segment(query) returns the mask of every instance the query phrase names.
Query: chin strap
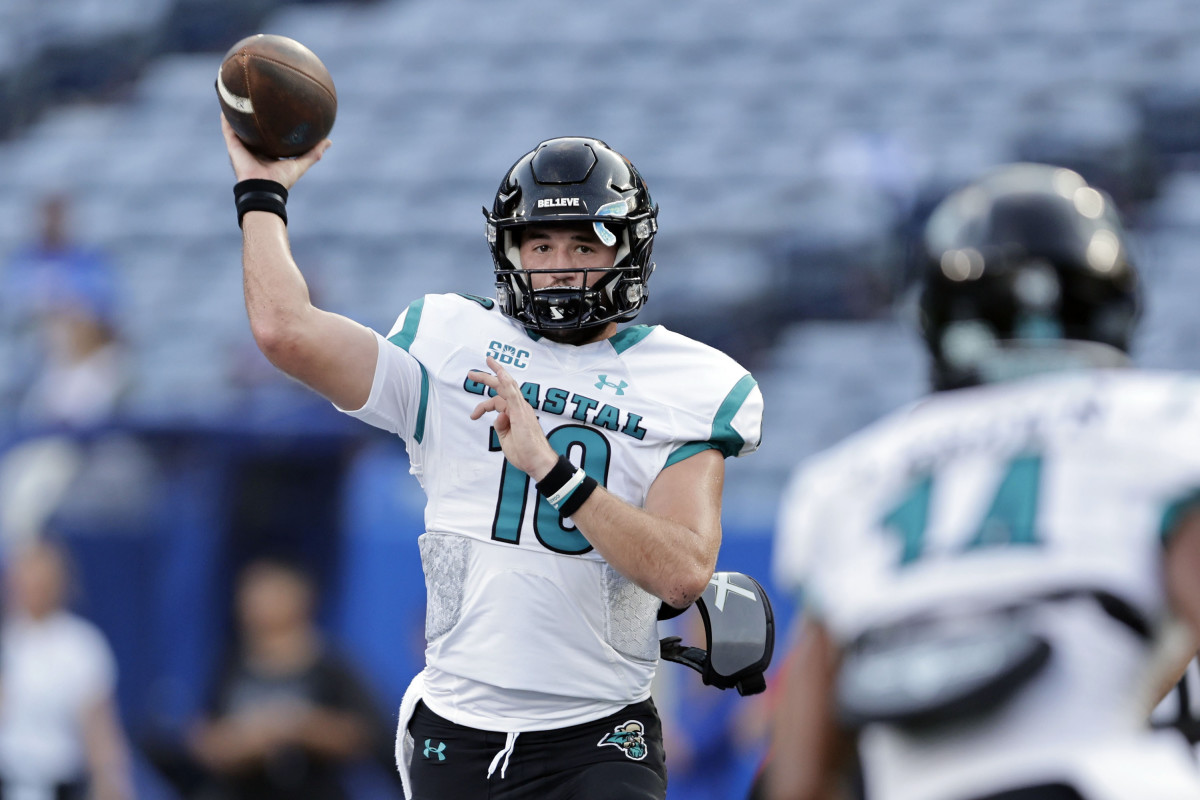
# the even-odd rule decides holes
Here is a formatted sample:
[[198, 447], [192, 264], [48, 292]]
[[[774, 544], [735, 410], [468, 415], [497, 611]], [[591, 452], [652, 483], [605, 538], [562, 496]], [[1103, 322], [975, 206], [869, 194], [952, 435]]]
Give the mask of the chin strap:
[[[704, 624], [707, 649], [683, 645], [681, 637], [673, 636], [660, 640], [660, 655], [662, 659], [682, 664], [700, 673], [704, 684], [723, 689], [736, 688], [742, 696], [760, 693], [766, 689], [765, 673], [771, 661], [774, 647], [774, 621], [773, 610], [766, 592], [756, 580], [740, 572], [716, 572], [696, 604]], [[682, 612], [665, 605], [659, 615], [659, 619], [668, 619]]]

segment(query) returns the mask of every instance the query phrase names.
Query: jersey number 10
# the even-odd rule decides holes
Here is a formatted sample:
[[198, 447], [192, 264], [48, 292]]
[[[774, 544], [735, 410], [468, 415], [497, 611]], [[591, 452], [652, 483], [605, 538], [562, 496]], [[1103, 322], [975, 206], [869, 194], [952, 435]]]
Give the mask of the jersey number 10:
[[[563, 425], [551, 431], [546, 438], [557, 453], [566, 457], [573, 448], [581, 452], [581, 465], [586, 474], [602, 486], [606, 484], [612, 448], [604, 435], [592, 428], [578, 425]], [[518, 544], [530, 490], [530, 477], [505, 459], [501, 477], [498, 501], [492, 532], [493, 540]], [[537, 495], [537, 505], [534, 518], [534, 530], [538, 540], [548, 549], [563, 554], [581, 554], [591, 550], [592, 546], [576, 528], [565, 526], [556, 509], [541, 495]], [[489, 450], [493, 452], [502, 451], [496, 432], [491, 430]]]

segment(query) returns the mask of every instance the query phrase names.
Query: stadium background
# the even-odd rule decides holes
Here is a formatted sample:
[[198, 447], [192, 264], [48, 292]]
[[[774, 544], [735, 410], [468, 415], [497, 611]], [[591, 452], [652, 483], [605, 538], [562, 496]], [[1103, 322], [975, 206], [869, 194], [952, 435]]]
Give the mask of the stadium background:
[[[339, 113], [330, 154], [299, 185], [290, 204], [294, 251], [320, 303], [384, 332], [409, 301], [429, 291], [492, 292], [481, 214], [505, 168], [543, 137], [578, 134], [602, 137], [639, 166], [661, 208], [650, 303], [639, 321], [662, 323], [724, 349], [755, 371], [767, 402], [761, 453], [729, 466], [721, 566], [767, 578], [776, 498], [794, 462], [922, 393], [925, 365], [911, 323], [912, 232], [945, 191], [994, 164], [1021, 158], [1070, 165], [1114, 196], [1134, 233], [1149, 313], [1134, 354], [1146, 366], [1192, 368], [1200, 361], [1200, 277], [1193, 263], [1200, 241], [1200, 3], [1182, 0], [766, 0], [751, 3], [410, 0], [328, 3], [269, 0], [0, 0], [0, 259], [6, 259], [34, 236], [38, 200], [50, 191], [70, 194], [75, 238], [104, 250], [121, 282], [115, 313], [136, 379], [116, 419], [99, 428], [64, 434], [95, 468], [78, 471], [48, 518], [77, 558], [82, 585], [76, 606], [108, 634], [120, 662], [120, 709], [134, 742], [176, 731], [197, 711], [214, 661], [229, 639], [231, 575], [253, 554], [283, 551], [307, 563], [323, 581], [323, 627], [362, 664], [390, 708], [420, 664], [423, 584], [416, 552], [423, 501], [400, 443], [347, 419], [271, 370], [253, 348], [240, 295], [240, 246], [212, 82], [222, 52], [244, 34], [270, 32], [297, 37], [325, 60], [338, 87]], [[748, 702], [720, 696], [681, 715], [707, 772], [675, 770], [672, 798], [740, 797], [759, 749], [742, 736]], [[47, 434], [19, 420], [24, 339], [0, 335], [0, 450], [6, 455]], [[141, 797], [172, 797], [142, 765]], [[384, 786], [364, 778], [362, 798], [387, 797]], [[0, 332], [15, 312], [0, 294]], [[785, 623], [792, 603], [774, 593]], [[695, 676], [668, 665], [675, 683]]]

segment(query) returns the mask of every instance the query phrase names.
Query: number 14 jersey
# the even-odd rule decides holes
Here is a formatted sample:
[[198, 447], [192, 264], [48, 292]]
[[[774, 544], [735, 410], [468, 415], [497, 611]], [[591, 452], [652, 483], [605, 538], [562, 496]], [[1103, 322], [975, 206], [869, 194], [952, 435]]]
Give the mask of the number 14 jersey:
[[1020, 618], [1053, 645], [1047, 667], [993, 713], [933, 731], [914, 732], [883, 724], [868, 725], [858, 739], [868, 795], [876, 800], [934, 800], [990, 795], [1015, 786], [1066, 781], [1090, 799], [1199, 797], [1200, 785], [1186, 750], [1176, 736], [1151, 736], [1145, 729], [1145, 696], [1156, 678], [1152, 647], [1133, 630], [1137, 622], [1154, 632], [1169, 615], [1163, 577], [1164, 542], [1181, 516], [1200, 502], [1200, 381], [1193, 376], [1128, 369], [1059, 374], [937, 394], [883, 420], [812, 460], [798, 472], [783, 501], [774, 563], [778, 582], [803, 589], [807, 612], [821, 621], [840, 647], [852, 646], [862, 634], [932, 617], [969, 618], [992, 609], [1023, 609]]
[[419, 539], [427, 590], [425, 702], [435, 713], [470, 727], [517, 732], [558, 728], [597, 719], [648, 697], [658, 652], [656, 618], [659, 601], [610, 567], [574, 526], [538, 495], [531, 479], [506, 461], [487, 417], [473, 422], [469, 413], [490, 391], [471, 377], [471, 370], [486, 370], [485, 356], [493, 356], [512, 376], [537, 414], [551, 444], [622, 500], [641, 508], [652, 483], [663, 469], [709, 448], [729, 457], [753, 452], [760, 440], [762, 397], [753, 378], [736, 362], [716, 350], [659, 327], [631, 326], [604, 341], [578, 346], [559, 344], [531, 333], [500, 313], [491, 300], [457, 295], [429, 295], [408, 306], [385, 341], [381, 336], [375, 376], [368, 403], [349, 414], [404, 438], [412, 466], [426, 493], [425, 534]]

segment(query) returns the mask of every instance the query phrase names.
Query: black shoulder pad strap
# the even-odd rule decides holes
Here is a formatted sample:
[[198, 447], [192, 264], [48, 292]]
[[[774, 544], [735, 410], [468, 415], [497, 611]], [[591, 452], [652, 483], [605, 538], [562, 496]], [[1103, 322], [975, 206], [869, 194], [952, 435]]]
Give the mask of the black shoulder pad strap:
[[774, 623], [773, 610], [766, 592], [756, 580], [740, 572], [716, 572], [697, 603], [706, 631], [707, 649], [683, 646], [679, 637], [667, 637], [660, 642], [660, 653], [662, 658], [684, 664], [701, 673], [704, 683], [723, 689], [734, 687], [744, 696], [764, 691], [766, 685], [764, 675], [772, 659], [774, 644]]

